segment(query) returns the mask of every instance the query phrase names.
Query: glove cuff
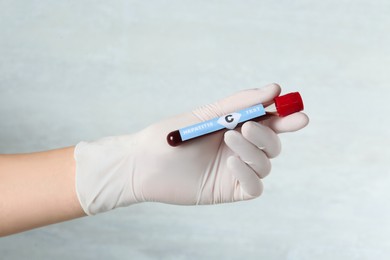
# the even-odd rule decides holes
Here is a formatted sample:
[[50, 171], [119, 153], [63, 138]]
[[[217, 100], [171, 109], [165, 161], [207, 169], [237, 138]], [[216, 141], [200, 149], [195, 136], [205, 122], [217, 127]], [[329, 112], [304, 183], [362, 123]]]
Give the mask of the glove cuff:
[[121, 137], [107, 137], [94, 142], [81, 142], [76, 145], [74, 155], [76, 163], [76, 190], [79, 201], [84, 211], [87, 215], [93, 215], [120, 207], [127, 206], [138, 202], [132, 187], [134, 174], [134, 159], [131, 152], [131, 136], [123, 136]]

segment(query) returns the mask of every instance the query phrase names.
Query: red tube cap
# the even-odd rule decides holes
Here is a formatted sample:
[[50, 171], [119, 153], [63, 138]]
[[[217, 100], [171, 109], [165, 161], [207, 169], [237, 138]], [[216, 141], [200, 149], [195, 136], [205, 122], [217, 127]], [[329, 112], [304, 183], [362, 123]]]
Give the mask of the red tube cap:
[[274, 100], [278, 114], [282, 117], [292, 114], [296, 112], [302, 111], [304, 108], [303, 102], [299, 92], [293, 92], [288, 94], [276, 97]]

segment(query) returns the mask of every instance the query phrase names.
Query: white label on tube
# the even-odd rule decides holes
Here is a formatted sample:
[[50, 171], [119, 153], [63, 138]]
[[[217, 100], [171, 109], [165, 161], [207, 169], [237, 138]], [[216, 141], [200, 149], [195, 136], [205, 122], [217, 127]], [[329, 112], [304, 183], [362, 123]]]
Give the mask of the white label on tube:
[[184, 141], [204, 135], [210, 133], [223, 129], [234, 129], [238, 124], [266, 114], [265, 110], [262, 104], [260, 104], [232, 113], [228, 114], [218, 118], [216, 118], [196, 124], [186, 127], [179, 129], [180, 134], [183, 141]]

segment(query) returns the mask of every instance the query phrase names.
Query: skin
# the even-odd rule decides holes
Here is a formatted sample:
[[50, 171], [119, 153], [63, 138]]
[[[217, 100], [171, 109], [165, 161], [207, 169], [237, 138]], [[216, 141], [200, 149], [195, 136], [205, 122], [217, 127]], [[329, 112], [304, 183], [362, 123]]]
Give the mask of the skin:
[[75, 161], [73, 157], [74, 146], [55, 150], [26, 154], [4, 155], [0, 155], [0, 236], [4, 236], [34, 228], [85, 216], [78, 200], [75, 188]]

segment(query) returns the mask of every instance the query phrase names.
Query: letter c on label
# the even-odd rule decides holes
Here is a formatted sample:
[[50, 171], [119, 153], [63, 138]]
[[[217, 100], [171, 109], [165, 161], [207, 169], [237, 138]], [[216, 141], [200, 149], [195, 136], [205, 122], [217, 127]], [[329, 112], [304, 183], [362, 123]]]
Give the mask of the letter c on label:
[[225, 116], [225, 121], [228, 123], [230, 123], [234, 121], [234, 119], [232, 115], [229, 115]]

